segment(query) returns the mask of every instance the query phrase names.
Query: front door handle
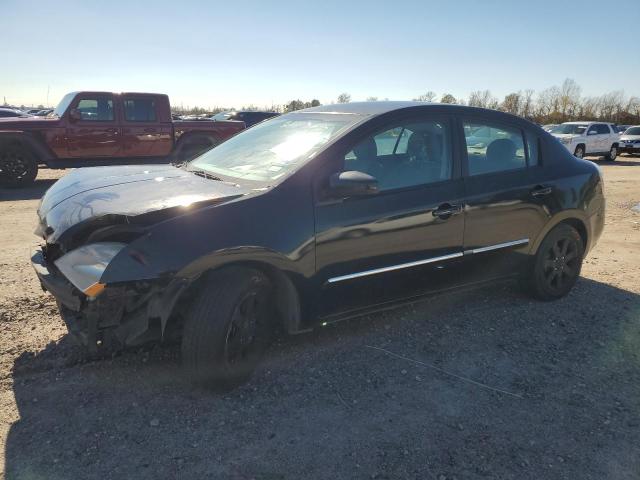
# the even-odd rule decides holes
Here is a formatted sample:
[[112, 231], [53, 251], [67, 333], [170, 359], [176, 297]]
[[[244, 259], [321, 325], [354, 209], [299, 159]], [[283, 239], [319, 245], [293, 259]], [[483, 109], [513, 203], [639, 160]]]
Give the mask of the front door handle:
[[534, 197], [540, 197], [548, 195], [552, 193], [553, 189], [552, 187], [540, 185], [536, 187], [531, 191], [531, 195]]
[[437, 207], [437, 209], [433, 210], [431, 214], [435, 217], [438, 217], [444, 219], [448, 218], [453, 215], [461, 213], [462, 209], [462, 205], [456, 205], [445, 203]]

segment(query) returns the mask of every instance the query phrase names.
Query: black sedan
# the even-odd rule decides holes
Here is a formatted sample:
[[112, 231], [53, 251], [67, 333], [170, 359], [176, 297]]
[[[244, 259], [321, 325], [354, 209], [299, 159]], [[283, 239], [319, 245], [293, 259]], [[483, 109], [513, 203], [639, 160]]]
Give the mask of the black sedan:
[[128, 166], [79, 169], [68, 174], [47, 190], [39, 208], [39, 233], [47, 243], [31, 258], [43, 287], [55, 296], [69, 329], [94, 351], [173, 339], [182, 341], [183, 361], [193, 378], [210, 384], [246, 378], [277, 329], [293, 334], [339, 320], [417, 300], [428, 293], [513, 278], [537, 299], [554, 300], [568, 294], [578, 278], [584, 256], [594, 246], [603, 229], [605, 202], [598, 166], [574, 157], [548, 133], [526, 120], [500, 112], [460, 106], [406, 102], [375, 102], [322, 106], [275, 117], [239, 134], [183, 166]]

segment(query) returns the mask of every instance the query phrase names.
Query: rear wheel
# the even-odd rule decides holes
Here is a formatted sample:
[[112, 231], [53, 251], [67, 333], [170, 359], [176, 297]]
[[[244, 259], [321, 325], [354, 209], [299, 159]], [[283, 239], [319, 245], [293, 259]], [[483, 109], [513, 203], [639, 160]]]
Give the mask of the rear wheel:
[[219, 142], [215, 137], [204, 135], [195, 135], [182, 140], [176, 153], [176, 161], [180, 163], [189, 161], [193, 159], [217, 145]]
[[24, 187], [32, 184], [36, 177], [38, 172], [38, 164], [36, 159], [29, 150], [18, 144], [11, 144], [0, 147], [0, 186], [8, 188], [15, 188]]
[[238, 384], [246, 380], [250, 376], [272, 338], [271, 317], [272, 317], [271, 286], [266, 276], [260, 271], [244, 267], [235, 267], [212, 273], [202, 286], [189, 311], [184, 328], [182, 342], [182, 352], [183, 364], [191, 380], [199, 384], [224, 388]]
[[617, 146], [613, 145], [612, 145], [609, 152], [605, 157], [606, 160], [611, 161], [615, 161], [616, 157], [617, 157], [618, 151]]
[[526, 272], [525, 283], [528, 293], [541, 300], [553, 300], [558, 299], [568, 294], [575, 284], [580, 274], [584, 252], [584, 247], [582, 239], [576, 229], [566, 224], [560, 224], [551, 230], [547, 235], [540, 246], [533, 261], [532, 267]]
[[585, 152], [584, 146], [580, 145], [578, 145], [575, 150], [574, 154], [576, 157], [581, 159], [584, 158]]

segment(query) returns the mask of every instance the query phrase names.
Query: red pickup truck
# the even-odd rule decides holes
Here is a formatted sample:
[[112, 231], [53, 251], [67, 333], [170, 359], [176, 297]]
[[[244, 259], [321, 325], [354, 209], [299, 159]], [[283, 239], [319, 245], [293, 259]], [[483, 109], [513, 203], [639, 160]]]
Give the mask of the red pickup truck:
[[60, 168], [137, 163], [164, 163], [187, 160], [208, 149], [245, 128], [244, 122], [232, 121], [172, 121], [168, 96], [163, 94], [90, 92], [68, 93], [48, 117], [0, 118], [0, 186], [9, 187], [25, 186], [33, 182], [41, 165], [53, 168]]

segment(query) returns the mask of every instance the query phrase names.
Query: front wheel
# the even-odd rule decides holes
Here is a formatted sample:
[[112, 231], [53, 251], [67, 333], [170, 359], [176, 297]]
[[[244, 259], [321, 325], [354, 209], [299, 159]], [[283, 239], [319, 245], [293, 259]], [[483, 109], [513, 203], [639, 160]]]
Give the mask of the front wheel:
[[568, 294], [575, 284], [580, 274], [584, 253], [584, 247], [582, 239], [576, 229], [566, 224], [560, 224], [552, 229], [547, 235], [541, 244], [533, 260], [532, 265], [525, 274], [525, 285], [529, 294], [541, 300], [549, 301], [558, 299]]
[[617, 157], [618, 149], [617, 151], [617, 146], [613, 145], [612, 145], [609, 152], [605, 157], [606, 160], [611, 161], [615, 161], [615, 160]]
[[251, 375], [272, 337], [271, 318], [272, 314], [271, 295], [271, 285], [267, 277], [260, 271], [245, 267], [232, 267], [213, 273], [205, 280], [188, 313], [183, 332], [182, 343], [182, 354], [183, 364], [190, 379], [196, 383], [208, 386], [225, 388], [243, 382]]
[[574, 154], [576, 157], [581, 159], [584, 158], [585, 151], [583, 146], [581, 145], [580, 145], [576, 147]]
[[36, 160], [30, 151], [18, 144], [11, 144], [0, 148], [0, 186], [8, 188], [18, 188], [27, 186], [33, 183], [38, 173], [38, 165]]

